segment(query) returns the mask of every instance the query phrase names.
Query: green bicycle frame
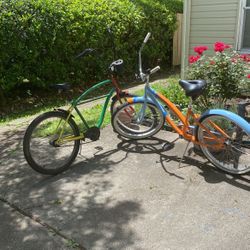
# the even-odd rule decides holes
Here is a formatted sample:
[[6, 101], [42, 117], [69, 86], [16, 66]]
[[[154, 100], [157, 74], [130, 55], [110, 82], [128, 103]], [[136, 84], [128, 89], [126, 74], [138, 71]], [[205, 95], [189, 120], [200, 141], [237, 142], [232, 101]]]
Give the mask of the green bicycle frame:
[[[83, 100], [89, 93], [107, 84], [112, 83], [111, 80], [105, 80], [101, 82], [96, 84], [87, 90], [76, 99], [74, 99], [71, 103], [71, 108], [75, 109], [80, 118], [88, 130], [89, 127], [86, 121], [77, 107], [77, 105], [84, 103]], [[115, 90], [113, 87], [106, 96], [105, 94], [106, 99], [100, 115], [98, 120], [97, 127], [100, 128], [103, 122], [107, 107], [110, 100]]]
[[[59, 123], [56, 130], [57, 132], [60, 128], [59, 137], [57, 141], [58, 144], [62, 144], [65, 142], [75, 140], [83, 139], [85, 135], [75, 136], [70, 136], [63, 138], [62, 139], [62, 135], [64, 131], [65, 126], [72, 114], [73, 110], [75, 110], [79, 116], [86, 129], [89, 129], [89, 126], [87, 122], [84, 118], [77, 106], [87, 102], [83, 100], [89, 93], [107, 84], [113, 83], [112, 82], [112, 81], [108, 79], [98, 83], [93, 86], [87, 90], [77, 98], [71, 101], [71, 105], [67, 111], [68, 113], [67, 119], [66, 119], [62, 125], [60, 121]], [[106, 97], [105, 102], [100, 115], [98, 121], [96, 125], [99, 129], [102, 126], [107, 108], [110, 100], [112, 96], [115, 91], [115, 88], [111, 88], [111, 90], [106, 95], [96, 98], [92, 98], [90, 101], [102, 98], [102, 97]]]

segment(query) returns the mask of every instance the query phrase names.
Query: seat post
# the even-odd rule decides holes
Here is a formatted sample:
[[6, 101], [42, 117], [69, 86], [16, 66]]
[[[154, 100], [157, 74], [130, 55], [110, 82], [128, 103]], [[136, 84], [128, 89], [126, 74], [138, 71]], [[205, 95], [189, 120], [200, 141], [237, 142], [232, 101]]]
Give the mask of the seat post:
[[188, 108], [191, 109], [192, 109], [192, 106], [193, 100], [191, 96], [189, 101]]

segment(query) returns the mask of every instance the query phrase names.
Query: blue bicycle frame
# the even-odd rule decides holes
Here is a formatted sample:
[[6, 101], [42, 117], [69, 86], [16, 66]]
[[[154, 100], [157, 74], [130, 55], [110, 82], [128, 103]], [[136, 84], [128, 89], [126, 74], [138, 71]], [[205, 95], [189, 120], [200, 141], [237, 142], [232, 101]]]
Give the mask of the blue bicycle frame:
[[[161, 101], [162, 102], [170, 108], [179, 118], [182, 122], [184, 125], [187, 122], [184, 115], [181, 116], [179, 110], [172, 102], [162, 95], [158, 93], [153, 89], [150, 87], [148, 81], [145, 86], [144, 96], [131, 98], [130, 103], [135, 103], [144, 102], [144, 104], [137, 117], [138, 121], [141, 122], [145, 114], [147, 103], [150, 103], [156, 106], [161, 112], [165, 120], [169, 121], [168, 116], [168, 112], [160, 102]], [[250, 123], [249, 123], [244, 119], [238, 115], [234, 113], [227, 110], [219, 109], [211, 109], [206, 111], [200, 116], [199, 121], [203, 119], [203, 117], [210, 115], [216, 115], [223, 116], [229, 119], [239, 126], [250, 136]]]

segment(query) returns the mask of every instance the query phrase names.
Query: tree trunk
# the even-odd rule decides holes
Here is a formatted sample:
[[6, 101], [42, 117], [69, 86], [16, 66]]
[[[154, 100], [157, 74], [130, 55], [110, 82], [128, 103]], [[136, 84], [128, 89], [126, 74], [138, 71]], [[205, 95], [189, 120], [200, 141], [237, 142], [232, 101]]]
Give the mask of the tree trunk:
[[0, 85], [0, 109], [4, 108], [4, 107], [6, 104], [6, 99], [4, 95], [2, 87]]

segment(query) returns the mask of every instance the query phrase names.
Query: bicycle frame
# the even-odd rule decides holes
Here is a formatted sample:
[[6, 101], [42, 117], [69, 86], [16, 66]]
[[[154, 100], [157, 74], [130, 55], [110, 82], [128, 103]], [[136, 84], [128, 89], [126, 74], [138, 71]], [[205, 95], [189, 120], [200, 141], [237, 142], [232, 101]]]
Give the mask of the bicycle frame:
[[[200, 116], [193, 113], [191, 103], [189, 104], [187, 114], [185, 115], [167, 98], [161, 94], [157, 92], [149, 86], [149, 83], [146, 83], [145, 88], [144, 97], [138, 97], [128, 98], [127, 101], [129, 103], [135, 103], [143, 101], [145, 105], [142, 108], [139, 113], [139, 119], [143, 118], [146, 107], [146, 103], [151, 103], [157, 106], [158, 109], [160, 110], [164, 117], [166, 122], [183, 138], [196, 144], [208, 147], [212, 145], [202, 143], [196, 140], [196, 136], [193, 134], [193, 130], [194, 126], [189, 124], [192, 117], [194, 121], [193, 124], [200, 126], [206, 131], [209, 137], [205, 139], [217, 141], [220, 144], [215, 147], [222, 148], [224, 141], [229, 137], [220, 127], [215, 124], [211, 123], [223, 136], [225, 138], [219, 138], [215, 135], [207, 128], [199, 122]], [[178, 118], [181, 121], [182, 125], [178, 126], [169, 116], [168, 112], [160, 102], [164, 103]], [[192, 130], [190, 133], [190, 129]]]
[[[107, 84], [113, 83], [112, 82], [112, 81], [108, 79], [96, 84], [87, 90], [77, 98], [75, 99], [71, 102], [71, 106], [68, 110], [71, 115], [71, 113], [74, 109], [75, 110], [79, 116], [81, 120], [87, 129], [90, 127], [77, 107], [77, 105], [84, 103], [83, 99], [91, 92]], [[99, 117], [98, 122], [96, 125], [99, 129], [100, 128], [103, 122], [104, 118], [108, 105], [109, 102], [112, 96], [116, 90], [117, 89], [113, 87], [109, 92], [108, 94], [94, 99], [100, 99], [98, 98], [106, 97], [101, 113]]]
[[106, 97], [102, 110], [97, 123], [96, 127], [100, 128], [103, 123], [108, 104], [114, 92], [117, 92], [118, 96], [121, 91], [118, 86], [115, 78], [112, 77], [112, 80], [108, 79], [101, 82], [95, 84], [95, 85], [88, 89], [77, 98], [71, 101], [71, 105], [67, 111], [66, 111], [68, 115], [67, 118], [61, 126], [60, 127], [61, 123], [60, 121], [56, 129], [57, 133], [60, 128], [59, 137], [57, 140], [57, 144], [62, 144], [69, 141], [75, 140], [84, 139], [84, 133], [76, 137], [77, 136], [70, 136], [62, 138], [61, 138], [66, 125], [68, 121], [72, 115], [72, 112], [75, 110], [84, 125], [86, 130], [90, 128], [87, 122], [84, 118], [77, 106], [81, 104], [85, 103], [84, 98], [91, 92], [105, 85], [112, 83], [116, 87], [112, 87], [108, 94], [100, 97], [98, 98], [94, 98], [95, 100], [104, 97]]

